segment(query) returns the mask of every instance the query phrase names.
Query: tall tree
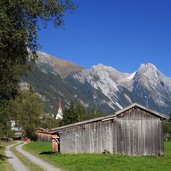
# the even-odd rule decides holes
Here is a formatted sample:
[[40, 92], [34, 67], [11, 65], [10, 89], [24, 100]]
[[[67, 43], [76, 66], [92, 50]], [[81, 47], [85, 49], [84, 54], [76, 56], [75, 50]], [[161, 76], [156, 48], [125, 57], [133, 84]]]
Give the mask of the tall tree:
[[62, 125], [66, 125], [71, 124], [77, 122], [78, 118], [75, 108], [75, 106], [73, 102], [71, 101], [70, 105], [64, 109], [64, 112], [62, 121]]
[[39, 24], [41, 20], [45, 26], [46, 22], [50, 20], [54, 22], [55, 26], [59, 26], [63, 25], [63, 17], [66, 11], [75, 9], [73, 3], [69, 0], [8, 0], [0, 0], [0, 105], [4, 104], [4, 100], [8, 100], [12, 97], [14, 97], [16, 93], [18, 88], [18, 84], [24, 71], [28, 67], [28, 62], [33, 61], [36, 57], [36, 51], [38, 50], [39, 46], [37, 42], [38, 37], [37, 33], [40, 28]]
[[14, 119], [16, 121], [17, 127], [22, 128], [24, 135], [29, 137], [32, 138], [34, 137], [34, 130], [40, 126], [40, 117], [42, 113], [43, 115], [43, 108], [41, 100], [39, 96], [35, 93], [29, 90], [23, 90], [19, 92], [15, 99], [16, 100], [11, 100], [9, 107], [9, 109], [10, 117]]
[[4, 107], [0, 106], [0, 131], [1, 129], [0, 133], [0, 137], [8, 137], [10, 136], [12, 132], [11, 127], [11, 123], [9, 121], [9, 113], [7, 109], [8, 109], [7, 106], [4, 110]]
[[77, 118], [76, 116], [76, 121], [79, 122], [84, 120], [85, 110], [83, 106], [84, 105], [82, 105], [78, 103], [77, 103], [75, 107], [75, 111]]
[[38, 30], [41, 28], [39, 23], [43, 23], [44, 26], [46, 26], [47, 21], [52, 21], [55, 26], [63, 26], [63, 17], [66, 12], [75, 9], [75, 7], [71, 1], [72, 0], [0, 0], [0, 119], [0, 128], [5, 126], [1, 124], [7, 120], [8, 120], [5, 110], [7, 106], [10, 99], [15, 97], [19, 88], [19, 82], [21, 78], [24, 73], [29, 67], [29, 63], [33, 63], [36, 58], [36, 52], [39, 48], [38, 41]]
[[163, 126], [164, 140], [166, 141], [171, 140], [171, 112], [170, 112], [168, 121], [163, 122]]
[[93, 119], [94, 118], [101, 117], [105, 116], [104, 113], [103, 113], [100, 111], [94, 108], [88, 108], [86, 111], [86, 113], [83, 118], [83, 120]]

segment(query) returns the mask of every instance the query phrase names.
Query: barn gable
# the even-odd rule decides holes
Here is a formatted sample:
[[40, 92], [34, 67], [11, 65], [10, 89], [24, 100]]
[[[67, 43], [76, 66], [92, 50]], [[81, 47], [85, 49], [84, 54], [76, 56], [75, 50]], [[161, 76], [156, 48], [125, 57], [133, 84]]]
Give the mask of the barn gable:
[[143, 110], [142, 109], [137, 107], [132, 107], [134, 108], [131, 108], [117, 115], [115, 115], [115, 117], [120, 118], [127, 120], [139, 120], [143, 119], [141, 120], [155, 119], [159, 119], [161, 118], [156, 115], [152, 114], [147, 111]]
[[[136, 119], [143, 117], [144, 119], [147, 118], [160, 118], [162, 120], [168, 119], [168, 116], [164, 115], [153, 110], [147, 108], [139, 104], [135, 103], [115, 113], [113, 116], [118, 117], [122, 117], [124, 115], [132, 115], [132, 118], [138, 118]], [[124, 117], [128, 117], [130, 116], [126, 116]]]

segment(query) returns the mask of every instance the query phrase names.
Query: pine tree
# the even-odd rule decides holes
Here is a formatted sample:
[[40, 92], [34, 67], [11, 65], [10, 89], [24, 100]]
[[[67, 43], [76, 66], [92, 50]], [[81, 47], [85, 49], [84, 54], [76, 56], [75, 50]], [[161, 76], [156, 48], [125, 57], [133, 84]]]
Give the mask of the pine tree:
[[62, 125], [66, 125], [82, 121], [95, 118], [102, 116], [104, 116], [103, 113], [99, 112], [94, 109], [93, 108], [86, 111], [84, 107], [80, 104], [79, 103], [75, 104], [72, 101], [69, 106], [64, 109], [64, 113], [63, 118], [61, 122]]
[[78, 121], [78, 119], [75, 108], [74, 103], [71, 101], [70, 105], [64, 109], [64, 112], [62, 121], [62, 125], [66, 125], [74, 123]]
[[83, 121], [85, 113], [85, 110], [83, 106], [79, 103], [78, 103], [75, 108], [76, 116], [77, 116], [77, 120], [76, 121], [78, 122]]

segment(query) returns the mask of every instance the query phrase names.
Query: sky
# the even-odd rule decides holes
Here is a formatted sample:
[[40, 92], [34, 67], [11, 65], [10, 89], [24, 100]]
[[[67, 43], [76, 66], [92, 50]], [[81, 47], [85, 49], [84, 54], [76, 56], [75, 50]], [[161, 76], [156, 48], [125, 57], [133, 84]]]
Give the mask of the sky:
[[90, 69], [92, 66], [100, 63], [114, 68], [122, 72], [132, 73], [137, 70], [142, 63], [152, 63], [163, 73], [171, 78], [171, 0], [73, 0], [79, 6], [74, 12], [66, 14], [64, 18], [65, 27], [55, 28], [52, 23], [48, 23], [47, 28], [43, 29], [39, 32], [39, 42], [42, 46], [41, 51], [45, 52], [61, 59], [67, 60], [84, 67]]

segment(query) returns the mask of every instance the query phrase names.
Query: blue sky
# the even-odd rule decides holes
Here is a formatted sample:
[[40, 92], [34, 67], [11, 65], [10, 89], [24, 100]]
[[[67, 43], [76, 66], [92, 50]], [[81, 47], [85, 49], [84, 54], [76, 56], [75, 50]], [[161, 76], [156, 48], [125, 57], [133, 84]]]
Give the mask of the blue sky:
[[65, 24], [64, 28], [57, 29], [53, 27], [53, 24], [49, 23], [47, 29], [39, 31], [39, 42], [42, 46], [41, 51], [48, 53], [59, 58], [67, 60], [82, 66], [86, 68], [90, 68], [94, 65], [101, 63], [105, 65], [111, 66], [122, 72], [126, 72], [131, 73], [138, 69], [139, 65], [142, 63], [152, 63], [166, 75], [171, 77], [171, 4], [171, 0], [73, 0], [80, 6], [71, 14], [66, 14], [65, 19], [64, 17]]

